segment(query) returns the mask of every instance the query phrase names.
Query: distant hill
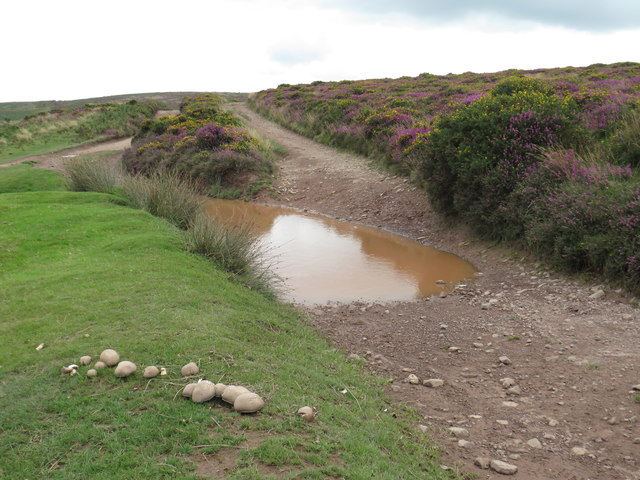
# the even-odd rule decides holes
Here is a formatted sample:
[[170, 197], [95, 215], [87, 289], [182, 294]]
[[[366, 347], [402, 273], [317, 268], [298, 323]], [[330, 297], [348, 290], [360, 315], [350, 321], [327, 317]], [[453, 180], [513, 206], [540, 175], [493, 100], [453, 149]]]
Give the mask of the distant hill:
[[[156, 100], [164, 103], [168, 109], [178, 109], [182, 98], [187, 95], [190, 95], [202, 92], [156, 92], [154, 93], [147, 93], [127, 94], [111, 96], [62, 101], [54, 100], [49, 100], [29, 102], [12, 102], [0, 103], [0, 121], [5, 119], [16, 120], [38, 112], [59, 108], [81, 107], [87, 103], [108, 103], [113, 102], [117, 103], [124, 102], [134, 99], [139, 100], [146, 100], [144, 99]], [[244, 100], [249, 94], [241, 93], [220, 93], [219, 95], [230, 100]]]

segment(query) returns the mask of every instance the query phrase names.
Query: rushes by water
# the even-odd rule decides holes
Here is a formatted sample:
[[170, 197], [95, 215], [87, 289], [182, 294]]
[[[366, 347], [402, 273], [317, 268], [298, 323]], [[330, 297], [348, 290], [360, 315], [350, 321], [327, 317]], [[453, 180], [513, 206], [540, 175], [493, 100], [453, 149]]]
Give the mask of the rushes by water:
[[233, 225], [217, 223], [204, 213], [199, 190], [195, 184], [174, 171], [164, 170], [156, 171], [149, 176], [133, 175], [123, 172], [120, 166], [109, 165], [95, 160], [75, 159], [65, 163], [69, 189], [75, 191], [91, 191], [121, 195], [133, 206], [165, 219], [185, 232], [185, 239], [188, 250], [205, 257], [251, 288], [267, 294], [273, 294], [276, 277], [265, 263], [262, 250], [257, 237], [252, 231], [250, 224]]

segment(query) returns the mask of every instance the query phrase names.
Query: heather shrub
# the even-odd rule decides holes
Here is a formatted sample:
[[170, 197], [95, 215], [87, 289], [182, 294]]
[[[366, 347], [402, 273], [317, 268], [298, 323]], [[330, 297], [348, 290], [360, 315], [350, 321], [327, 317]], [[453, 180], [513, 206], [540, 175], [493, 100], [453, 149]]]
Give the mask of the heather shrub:
[[532, 203], [527, 222], [526, 240], [534, 249], [557, 265], [571, 271], [585, 271], [604, 275], [634, 290], [640, 289], [640, 181], [637, 177], [629, 180], [586, 183], [568, 182], [552, 193], [539, 197]]
[[640, 109], [638, 108], [627, 111], [622, 120], [617, 126], [613, 132], [609, 140], [609, 147], [612, 158], [620, 165], [630, 165], [634, 167], [640, 167]]
[[131, 149], [124, 153], [124, 165], [128, 172], [150, 176], [154, 171], [170, 170], [208, 187], [213, 186], [221, 187], [210, 191], [225, 191], [228, 187], [227, 183], [233, 183], [233, 179], [242, 178], [243, 182], [248, 183], [244, 190], [249, 192], [251, 185], [250, 177], [265, 175], [271, 171], [271, 146], [258, 140], [240, 125], [240, 121], [228, 112], [221, 110], [222, 100], [214, 94], [203, 94], [185, 98], [181, 106], [182, 110], [181, 115], [164, 117], [147, 121], [142, 124], [141, 132], [135, 138]]
[[569, 96], [563, 98], [538, 91], [515, 91], [511, 94], [492, 94], [460, 107], [451, 114], [440, 117], [433, 125], [433, 130], [423, 142], [413, 150], [412, 154], [420, 159], [419, 174], [425, 181], [431, 201], [445, 213], [460, 215], [481, 233], [493, 237], [501, 237], [505, 226], [506, 198], [520, 184], [527, 169], [536, 163], [541, 148], [553, 145], [573, 145], [581, 143], [585, 133], [579, 123], [575, 104]]

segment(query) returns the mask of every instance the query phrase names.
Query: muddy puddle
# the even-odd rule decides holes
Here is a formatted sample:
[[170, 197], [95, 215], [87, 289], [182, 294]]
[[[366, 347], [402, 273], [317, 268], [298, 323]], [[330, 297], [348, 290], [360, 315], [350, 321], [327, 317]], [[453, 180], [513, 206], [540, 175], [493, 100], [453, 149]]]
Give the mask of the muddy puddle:
[[207, 212], [215, 218], [228, 223], [249, 222], [260, 236], [268, 258], [277, 274], [285, 281], [284, 299], [298, 303], [317, 304], [332, 302], [411, 300], [437, 295], [444, 291], [451, 291], [456, 284], [472, 277], [475, 271], [473, 265], [454, 255], [421, 244], [413, 240], [379, 229], [286, 208], [257, 205], [243, 202], [213, 199], [207, 201]]

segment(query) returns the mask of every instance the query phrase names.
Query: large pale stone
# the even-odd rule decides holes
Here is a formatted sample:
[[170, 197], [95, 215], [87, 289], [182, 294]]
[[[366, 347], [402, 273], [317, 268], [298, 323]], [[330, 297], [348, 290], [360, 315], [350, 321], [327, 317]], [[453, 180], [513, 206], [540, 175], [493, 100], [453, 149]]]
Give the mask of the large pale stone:
[[233, 405], [235, 410], [241, 413], [254, 413], [258, 411], [263, 408], [265, 404], [263, 399], [257, 394], [250, 392], [239, 394], [235, 400]]
[[191, 395], [192, 401], [198, 403], [202, 403], [212, 399], [215, 393], [215, 385], [211, 382], [207, 380], [202, 380], [196, 384], [192, 391]]
[[113, 366], [117, 365], [120, 359], [118, 352], [112, 349], [105, 349], [100, 355], [100, 360], [107, 366]]
[[244, 393], [248, 393], [249, 390], [241, 386], [230, 385], [225, 388], [222, 394], [222, 400], [229, 404], [233, 405], [235, 401], [238, 396]]
[[137, 369], [136, 365], [132, 362], [128, 361], [119, 362], [113, 374], [117, 377], [127, 377], [133, 374]]

